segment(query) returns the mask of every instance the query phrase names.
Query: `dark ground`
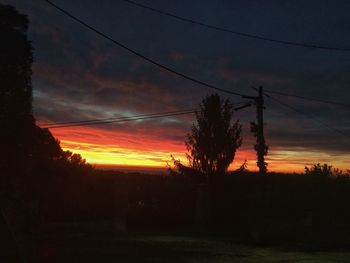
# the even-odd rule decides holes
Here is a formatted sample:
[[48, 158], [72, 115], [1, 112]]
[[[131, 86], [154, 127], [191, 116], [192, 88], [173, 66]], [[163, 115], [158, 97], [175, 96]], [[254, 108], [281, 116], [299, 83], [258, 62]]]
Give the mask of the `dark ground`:
[[[26, 257], [15, 255], [16, 249], [6, 250], [8, 258], [4, 258], [5, 253], [1, 255], [2, 259], [1, 262], [75, 262], [84, 262], [88, 263], [93, 262], [99, 263], [108, 262], [229, 262], [321, 262], [350, 262], [350, 252], [346, 251], [325, 251], [283, 247], [275, 246], [261, 246], [238, 243], [228, 237], [192, 236], [158, 234], [160, 235], [140, 234], [135, 234], [69, 233], [62, 233], [51, 234], [41, 234], [32, 239], [31, 242], [26, 244], [26, 248], [22, 249], [27, 256]], [[11, 239], [8, 241], [13, 245]], [[28, 255], [32, 258], [30, 261]], [[7, 245], [7, 249], [11, 247]]]
[[108, 235], [82, 235], [80, 236], [63, 237], [56, 238], [53, 242], [51, 238], [44, 238], [40, 240], [40, 250], [38, 253], [42, 259], [37, 262], [350, 262], [350, 252], [308, 252], [292, 249], [273, 247], [264, 247], [240, 245], [230, 242], [231, 240], [205, 237], [165, 236], [167, 235], [156, 236], [144, 235], [119, 237]]

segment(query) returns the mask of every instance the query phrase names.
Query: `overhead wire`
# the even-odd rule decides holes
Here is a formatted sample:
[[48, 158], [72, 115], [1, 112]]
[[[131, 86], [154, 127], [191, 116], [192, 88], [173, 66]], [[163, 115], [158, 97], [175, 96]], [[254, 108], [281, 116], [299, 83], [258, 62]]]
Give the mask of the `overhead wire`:
[[126, 117], [121, 118], [112, 120], [94, 121], [78, 122], [69, 124], [56, 125], [52, 125], [42, 126], [42, 128], [56, 129], [59, 128], [75, 127], [82, 126], [96, 125], [114, 123], [124, 122], [133, 121], [144, 120], [151, 119], [168, 117], [175, 116], [190, 114], [192, 114], [196, 112], [195, 110], [188, 110], [186, 111], [181, 111], [174, 113], [169, 113], [165, 114], [163, 113], [155, 115], [155, 114], [151, 115], [147, 115], [139, 116], [141, 115], [136, 116]]
[[[147, 61], [169, 72], [191, 81], [204, 86], [226, 93], [233, 95], [240, 96], [244, 96], [244, 94], [217, 87], [213, 85], [197, 79], [175, 70], [171, 68], [153, 60], [138, 52], [115, 40], [93, 27], [89, 25], [80, 19], [70, 13], [49, 0], [44, 0], [49, 4], [79, 23], [89, 29], [112, 42], [122, 48]], [[269, 90], [265, 91], [269, 93], [273, 93], [278, 95], [292, 97], [300, 99], [312, 101], [321, 103], [325, 103], [350, 108], [349, 104], [327, 100], [296, 95], [275, 91]], [[217, 27], [201, 23], [190, 19], [179, 17], [175, 15], [156, 9], [138, 3], [130, 0], [121, 0], [145, 8], [162, 13], [173, 16], [179, 19], [184, 19], [188, 22], [194, 23], [217, 29]], [[220, 30], [225, 30], [227, 29], [220, 28]]]
[[347, 134], [342, 131], [327, 124], [311, 115], [307, 114], [292, 106], [270, 95], [267, 95], [264, 91], [264, 95], [275, 102], [279, 104], [292, 110], [300, 115], [301, 115], [314, 121], [315, 122], [316, 122], [330, 130], [339, 134], [349, 139], [350, 137], [350, 135]]
[[343, 107], [350, 108], [350, 104], [343, 103], [329, 100], [322, 99], [309, 97], [292, 94], [287, 93], [278, 91], [275, 91], [267, 89], [264, 88], [264, 92], [270, 94], [274, 94], [282, 96], [291, 97], [304, 100], [317, 102], [321, 103], [334, 105]]
[[70, 121], [64, 122], [43, 123], [39, 124], [42, 126], [47, 126], [64, 125], [68, 124], [85, 123], [97, 122], [104, 121], [110, 121], [122, 119], [127, 118], [136, 118], [141, 117], [158, 115], [163, 114], [171, 114], [175, 113], [175, 114], [183, 112], [191, 112], [197, 110], [195, 109], [184, 109], [186, 110], [182, 110], [163, 112], [153, 113], [136, 115], [127, 117], [128, 116], [123, 116], [106, 118], [102, 118], [85, 120]]
[[[167, 71], [186, 79], [196, 83], [219, 91], [233, 95], [240, 96], [244, 96], [244, 94], [217, 87], [213, 85], [197, 79], [175, 70], [169, 67], [159, 63], [132, 49], [110, 37], [93, 27], [89, 25], [83, 21], [62, 8], [55, 4], [49, 0], [43, 0], [45, 1], [63, 13], [84, 26], [98, 34], [103, 37], [111, 41], [115, 44], [122, 48], [147, 61]], [[313, 101], [323, 103], [331, 104], [344, 107], [350, 107], [350, 105], [344, 103], [327, 100], [302, 96], [298, 95], [289, 94], [277, 91], [267, 90], [268, 93], [272, 93], [283, 96], [295, 97], [296, 98]], [[134, 4], [138, 4], [138, 3], [128, 0], [123, 0], [121, 1], [129, 2]], [[143, 7], [147, 7], [141, 4], [139, 5]], [[188, 21], [193, 21], [192, 19]]]
[[243, 94], [225, 89], [216, 86], [197, 79], [176, 70], [170, 67], [160, 63], [148, 57], [120, 42], [116, 40], [104, 33], [92, 26], [91, 26], [82, 20], [49, 0], [43, 0], [64, 14], [95, 33], [106, 39], [110, 41], [116, 45], [133, 54], [164, 70], [188, 80], [206, 87], [222, 92], [233, 95], [240, 96], [240, 97], [244, 96]]
[[[245, 95], [240, 93], [220, 88], [177, 71], [154, 60], [134, 50], [110, 37], [104, 33], [91, 26], [85, 22], [70, 13], [49, 0], [43, 0], [61, 12], [85, 27], [120, 47], [158, 67], [169, 72], [193, 82], [219, 91], [230, 94], [243, 97]], [[300, 43], [296, 43], [287, 41], [283, 41], [237, 32], [233, 31], [230, 33], [236, 33], [245, 36], [274, 42], [278, 42], [291, 45], [296, 45], [313, 48], [317, 48], [334, 50], [343, 51], [350, 51], [350, 49], [346, 49], [311, 45]], [[98, 122], [91, 122], [59, 125], [57, 126], [47, 127], [50, 128], [58, 128], [89, 125], [96, 124], [100, 124], [117, 122], [134, 120], [141, 119], [145, 119], [154, 118], [155, 116], [146, 116], [133, 119], [111, 120], [110, 122], [109, 120]], [[293, 110], [300, 114], [305, 116], [340, 134], [349, 138], [350, 136], [335, 128], [324, 123], [317, 119], [312, 116], [308, 115], [289, 105], [273, 97], [269, 96], [272, 99], [280, 104]], [[174, 16], [176, 18], [180, 18], [192, 23], [197, 23], [207, 27], [212, 27], [219, 30], [224, 31], [231, 31], [225, 29], [209, 25], [192, 20], [180, 17]], [[310, 99], [320, 102], [341, 105], [342, 103], [335, 102], [318, 99]], [[302, 99], [306, 99], [306, 97], [295, 95], [294, 96]], [[157, 116], [158, 117], [175, 116], [173, 115], [165, 115], [163, 116]], [[123, 0], [123, 1], [135, 3], [137, 3], [129, 0]], [[186, 113], [179, 113], [175, 115], [186, 114]], [[284, 97], [288, 94], [283, 94]], [[267, 92], [274, 93], [269, 91]]]
[[[58, 122], [40, 123], [39, 125], [43, 127], [51, 127], [61, 125], [71, 124], [90, 123], [106, 121], [110, 121], [123, 119], [128, 118], [135, 118], [142, 117], [159, 115], [166, 114], [175, 114], [185, 112], [194, 112], [198, 110], [197, 108], [192, 108], [194, 109], [187, 109], [172, 111], [162, 112], [143, 114], [137, 115], [126, 117], [128, 116], [123, 116], [106, 118], [102, 118], [85, 120], [68, 121], [64, 122]], [[233, 105], [240, 105], [248, 103], [244, 101], [240, 102], [237, 102], [231, 104]]]
[[320, 49], [332, 51], [341, 51], [346, 52], [350, 51], [350, 48], [346, 48], [329, 46], [321, 45], [291, 41], [284, 40], [280, 39], [267, 37], [262, 35], [252, 34], [234, 30], [218, 26], [202, 22], [197, 21], [193, 19], [184, 17], [146, 5], [130, 0], [120, 0], [132, 5], [160, 14], [166, 16], [182, 21], [201, 26], [207, 28], [219, 31], [233, 34], [239, 36], [259, 40], [277, 43], [280, 44], [300, 47], [307, 48]]

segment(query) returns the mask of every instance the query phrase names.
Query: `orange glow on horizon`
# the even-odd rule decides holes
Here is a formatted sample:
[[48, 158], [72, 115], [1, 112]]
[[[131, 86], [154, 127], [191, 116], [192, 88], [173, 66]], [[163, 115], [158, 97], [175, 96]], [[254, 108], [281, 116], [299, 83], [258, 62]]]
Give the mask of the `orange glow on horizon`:
[[[114, 167], [120, 166], [131, 167], [166, 168], [168, 162], [171, 166], [171, 155], [180, 160], [183, 164], [187, 164], [186, 154], [186, 148], [183, 141], [159, 139], [164, 131], [160, 130], [149, 133], [139, 132], [131, 133], [126, 131], [112, 130], [105, 130], [92, 127], [72, 127], [61, 129], [52, 129], [51, 131], [56, 138], [60, 140], [62, 149], [81, 154], [89, 163], [97, 166]], [[304, 172], [304, 167], [318, 162], [331, 164], [335, 167], [345, 170], [347, 167], [346, 159], [350, 159], [349, 155], [338, 158], [336, 162], [334, 157], [321, 152], [309, 152], [296, 149], [297, 150], [270, 150], [266, 160], [268, 163], [268, 170], [276, 172]], [[229, 170], [236, 170], [246, 159], [248, 164], [248, 170], [253, 171], [257, 171], [256, 162], [255, 150], [249, 149], [238, 149], [233, 164], [230, 165]], [[179, 136], [183, 136], [182, 132]]]

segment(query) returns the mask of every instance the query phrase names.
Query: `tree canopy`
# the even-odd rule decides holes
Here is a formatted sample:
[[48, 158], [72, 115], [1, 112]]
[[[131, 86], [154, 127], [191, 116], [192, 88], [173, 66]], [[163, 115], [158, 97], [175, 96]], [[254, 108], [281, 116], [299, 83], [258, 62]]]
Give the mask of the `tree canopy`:
[[37, 166], [51, 165], [57, 161], [63, 161], [70, 163], [85, 164], [84, 160], [76, 154], [70, 159], [70, 155], [62, 150], [57, 139], [56, 140], [48, 129], [43, 129], [35, 124], [35, 119], [32, 112], [32, 83], [31, 79], [32, 73], [31, 69], [33, 60], [32, 47], [30, 42], [27, 37], [27, 31], [29, 22], [26, 15], [21, 14], [12, 6], [0, 4], [0, 28], [2, 35], [0, 43], [0, 118], [1, 127], [0, 132], [2, 142], [2, 150], [0, 154], [0, 169], [24, 169], [29, 171]]
[[6, 121], [7, 123], [11, 121], [17, 123], [29, 122], [33, 123], [32, 108], [32, 104], [31, 67], [33, 59], [32, 54], [32, 48], [31, 44], [27, 38], [28, 20], [26, 16], [18, 13], [14, 7], [6, 5], [0, 5], [0, 27], [2, 35], [0, 45], [1, 49], [0, 72], [1, 87], [0, 92], [0, 111], [2, 122]]
[[234, 111], [233, 106], [229, 99], [222, 100], [218, 94], [212, 94], [203, 99], [199, 111], [196, 112], [196, 124], [193, 124], [191, 131], [187, 136], [187, 140], [185, 142], [188, 152], [187, 156], [192, 168], [208, 176], [219, 174], [224, 174], [227, 170], [229, 166], [233, 161], [236, 151], [242, 145], [241, 132], [241, 126], [238, 121], [233, 122], [233, 115]]

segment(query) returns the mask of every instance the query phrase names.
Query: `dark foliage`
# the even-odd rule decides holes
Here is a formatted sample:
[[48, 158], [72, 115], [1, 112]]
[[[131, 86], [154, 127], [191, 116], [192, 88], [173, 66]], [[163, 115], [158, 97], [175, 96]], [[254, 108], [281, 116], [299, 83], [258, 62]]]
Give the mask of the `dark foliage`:
[[264, 125], [265, 125], [263, 120], [264, 100], [264, 96], [263, 89], [260, 85], [259, 89], [259, 93], [258, 97], [255, 98], [256, 107], [257, 111], [257, 122], [251, 122], [251, 131], [256, 139], [256, 143], [254, 146], [255, 152], [256, 150], [257, 160], [257, 165], [259, 169], [260, 174], [262, 175], [266, 175], [267, 169], [267, 162], [265, 162], [265, 156], [267, 155], [268, 151], [268, 147], [266, 144], [264, 134]]
[[2, 36], [1, 47], [0, 74], [0, 115], [2, 146], [0, 162], [0, 168], [5, 170], [11, 167], [28, 171], [32, 170], [35, 166], [44, 164], [51, 161], [62, 158], [62, 151], [58, 143], [47, 129], [42, 129], [35, 125], [35, 120], [32, 113], [32, 88], [31, 81], [32, 49], [31, 44], [27, 38], [26, 32], [28, 27], [28, 20], [26, 16], [18, 13], [13, 6], [0, 5], [0, 25]]
[[232, 123], [234, 109], [232, 104], [227, 98], [224, 102], [216, 93], [205, 98], [200, 105], [200, 109], [196, 114], [197, 123], [193, 125], [192, 129], [185, 143], [188, 151], [188, 158], [190, 163], [190, 167], [206, 175], [224, 174], [227, 170], [228, 166], [232, 163], [236, 151], [240, 146], [242, 142], [241, 135], [241, 126], [238, 121]]
[[27, 133], [31, 134], [35, 133], [34, 119], [32, 115], [32, 98], [31, 75], [32, 51], [31, 45], [27, 39], [26, 32], [28, 25], [28, 21], [26, 16], [18, 14], [12, 6], [0, 5], [0, 25], [2, 36], [1, 46], [0, 75], [0, 115], [2, 144], [1, 159], [1, 169], [7, 164], [13, 164], [16, 159], [21, 155], [28, 155], [28, 144], [32, 138], [28, 138]]
[[312, 176], [331, 177], [349, 177], [350, 173], [349, 174], [349, 170], [345, 172], [337, 168], [334, 168], [330, 165], [326, 164], [320, 165], [322, 164], [318, 163], [310, 167], [305, 167], [305, 175]]
[[48, 129], [42, 129], [35, 124], [35, 120], [32, 113], [32, 86], [31, 82], [32, 48], [26, 34], [28, 26], [28, 20], [26, 16], [18, 13], [14, 7], [6, 5], [0, 5], [0, 27], [2, 35], [1, 47], [0, 74], [0, 115], [2, 146], [0, 162], [0, 168], [3, 170], [13, 169], [14, 166], [21, 172], [30, 172], [34, 170], [38, 167], [54, 165], [58, 162], [64, 162], [80, 166], [84, 165], [85, 161], [78, 155], [63, 151], [60, 147], [59, 142], [52, 135]]
[[38, 222], [37, 209], [48, 200], [53, 200], [53, 194], [58, 187], [54, 184], [67, 180], [73, 171], [77, 176], [91, 170], [91, 166], [86, 165], [85, 161], [78, 155], [63, 151], [58, 142], [52, 135], [48, 129], [42, 129], [36, 125], [32, 110], [32, 99], [31, 68], [33, 59], [31, 44], [27, 37], [28, 20], [26, 16], [18, 13], [14, 7], [0, 4], [0, 30], [1, 34], [0, 49], [0, 136], [1, 140], [0, 163], [0, 228], [5, 229], [10, 233], [10, 240], [4, 241], [16, 244], [11, 250], [19, 252], [19, 243], [23, 244], [26, 239]]
[[261, 133], [258, 128], [258, 126], [255, 122], [251, 122], [251, 129], [250, 129], [254, 136], [257, 140], [257, 142], [254, 146], [254, 148], [257, 154], [257, 158], [258, 158], [262, 159], [260, 162], [258, 160], [258, 166], [260, 170], [263, 174], [266, 174], [267, 170], [267, 162], [263, 161], [263, 159], [266, 156], [268, 152], [268, 147], [265, 143], [265, 141], [264, 137], [260, 134], [258, 133]]

